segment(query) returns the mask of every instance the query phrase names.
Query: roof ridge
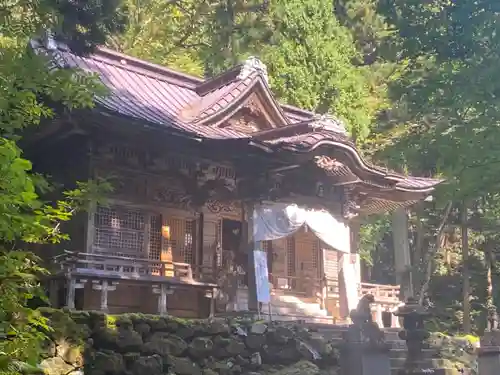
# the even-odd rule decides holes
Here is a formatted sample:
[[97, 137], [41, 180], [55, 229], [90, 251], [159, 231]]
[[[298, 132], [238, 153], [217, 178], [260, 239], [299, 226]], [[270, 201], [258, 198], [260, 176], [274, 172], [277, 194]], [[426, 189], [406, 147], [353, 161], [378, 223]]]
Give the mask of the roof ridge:
[[[176, 84], [189, 83], [189, 86], [194, 89], [199, 84], [204, 82], [203, 78], [198, 77], [172, 69], [158, 64], [149, 62], [105, 47], [98, 47], [92, 55], [92, 59], [101, 56], [108, 59], [106, 62], [115, 61], [117, 66], [121, 66], [125, 69], [132, 67], [140, 70], [143, 74], [148, 75], [148, 73], [155, 73], [164, 78], [164, 80], [169, 81], [169, 77], [174, 79], [172, 83]], [[157, 75], [153, 78], [159, 78]]]

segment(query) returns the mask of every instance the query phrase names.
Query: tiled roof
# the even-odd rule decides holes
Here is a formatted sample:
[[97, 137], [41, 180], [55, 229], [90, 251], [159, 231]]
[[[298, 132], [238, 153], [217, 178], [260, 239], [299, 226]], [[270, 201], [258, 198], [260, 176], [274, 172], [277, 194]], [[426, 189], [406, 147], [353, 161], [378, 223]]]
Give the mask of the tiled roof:
[[115, 113], [136, 119], [190, 133], [197, 136], [212, 138], [248, 138], [246, 134], [229, 129], [215, 128], [193, 124], [181, 121], [178, 116], [180, 111], [194, 101], [200, 98], [193, 89], [175, 84], [160, 76], [139, 70], [127, 66], [126, 60], [120, 61], [108, 60], [105, 56], [97, 55], [89, 57], [81, 57], [61, 50], [61, 55], [69, 66], [78, 68], [98, 74], [108, 90], [108, 94], [104, 97], [96, 97], [97, 104]]
[[[366, 173], [387, 179], [388, 184], [402, 190], [417, 191], [430, 190], [441, 181], [432, 179], [405, 177], [366, 163], [361, 157], [354, 144], [345, 133], [341, 123], [334, 119], [317, 117], [314, 113], [276, 102], [261, 72], [249, 70], [247, 66], [237, 67], [222, 75], [210, 80], [199, 79], [152, 64], [103, 48], [99, 49], [94, 55], [84, 57], [75, 55], [62, 47], [48, 50], [41, 44], [34, 41], [32, 47], [43, 53], [52, 55], [54, 61], [61, 66], [80, 68], [86, 71], [98, 74], [109, 91], [108, 95], [96, 98], [97, 106], [118, 115], [164, 127], [195, 137], [220, 140], [233, 139], [257, 140], [274, 148], [287, 149], [293, 152], [308, 152], [324, 145], [335, 150], [343, 149], [355, 163], [354, 168], [360, 168]], [[226, 111], [231, 114], [232, 106], [239, 105], [242, 99], [251, 90], [259, 90], [267, 107], [271, 109], [275, 119], [279, 120], [278, 128], [269, 131], [261, 138], [244, 133], [227, 126], [219, 127], [209, 119]], [[303, 129], [295, 132], [299, 128]]]

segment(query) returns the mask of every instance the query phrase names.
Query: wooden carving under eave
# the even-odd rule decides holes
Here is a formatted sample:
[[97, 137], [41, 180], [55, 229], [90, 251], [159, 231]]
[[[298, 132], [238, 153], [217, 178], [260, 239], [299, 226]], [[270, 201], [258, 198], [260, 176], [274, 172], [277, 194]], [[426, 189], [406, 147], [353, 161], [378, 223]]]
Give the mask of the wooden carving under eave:
[[320, 155], [322, 156], [316, 156], [314, 161], [318, 167], [330, 172], [335, 172], [339, 171], [342, 166], [343, 168], [343, 164], [339, 162], [335, 159], [329, 157], [325, 155]]
[[209, 211], [216, 214], [221, 213], [233, 213], [237, 212], [240, 208], [238, 202], [234, 201], [229, 201], [225, 202], [212, 199], [209, 199], [205, 204]]
[[262, 105], [256, 95], [252, 94], [246, 102], [238, 112], [226, 121], [225, 125], [246, 134], [251, 134], [259, 131], [268, 130], [273, 128], [271, 121], [268, 117]]

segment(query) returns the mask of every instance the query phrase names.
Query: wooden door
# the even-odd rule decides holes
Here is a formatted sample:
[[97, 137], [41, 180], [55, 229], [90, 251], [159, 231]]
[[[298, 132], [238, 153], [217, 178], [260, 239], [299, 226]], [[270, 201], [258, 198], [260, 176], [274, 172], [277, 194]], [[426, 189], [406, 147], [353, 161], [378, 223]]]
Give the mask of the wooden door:
[[296, 266], [298, 279], [297, 286], [298, 291], [305, 293], [308, 295], [314, 292], [313, 291], [318, 277], [318, 268], [319, 264], [317, 255], [319, 246], [318, 247], [319, 242], [315, 235], [310, 231], [302, 230], [296, 234]]

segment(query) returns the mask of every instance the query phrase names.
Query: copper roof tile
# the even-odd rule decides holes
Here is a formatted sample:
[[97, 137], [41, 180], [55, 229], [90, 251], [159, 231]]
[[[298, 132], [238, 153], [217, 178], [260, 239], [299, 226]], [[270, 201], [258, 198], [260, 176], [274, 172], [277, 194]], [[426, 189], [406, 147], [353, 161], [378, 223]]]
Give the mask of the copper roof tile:
[[[249, 135], [227, 127], [222, 128], [198, 123], [226, 108], [251, 86], [259, 82], [252, 73], [240, 78], [236, 68], [219, 78], [206, 81], [192, 77], [106, 49], [99, 49], [96, 54], [84, 57], [75, 55], [63, 48], [49, 51], [34, 40], [32, 47], [46, 54], [51, 53], [55, 63], [98, 74], [109, 91], [108, 95], [96, 98], [97, 105], [119, 115], [184, 132], [189, 135], [209, 139], [252, 139]], [[362, 168], [371, 173], [382, 175], [396, 184], [397, 188], [420, 191], [429, 190], [442, 181], [433, 179], [405, 177], [371, 165], [361, 160], [355, 146], [348, 136], [328, 128], [317, 127], [309, 131], [268, 140], [262, 142], [279, 148], [306, 152], [322, 144], [330, 144], [334, 147], [342, 147], [354, 150]], [[277, 118], [283, 118], [287, 125], [313, 121], [314, 113], [290, 106], [277, 104], [266, 83], [261, 82], [270, 105], [277, 109]]]

